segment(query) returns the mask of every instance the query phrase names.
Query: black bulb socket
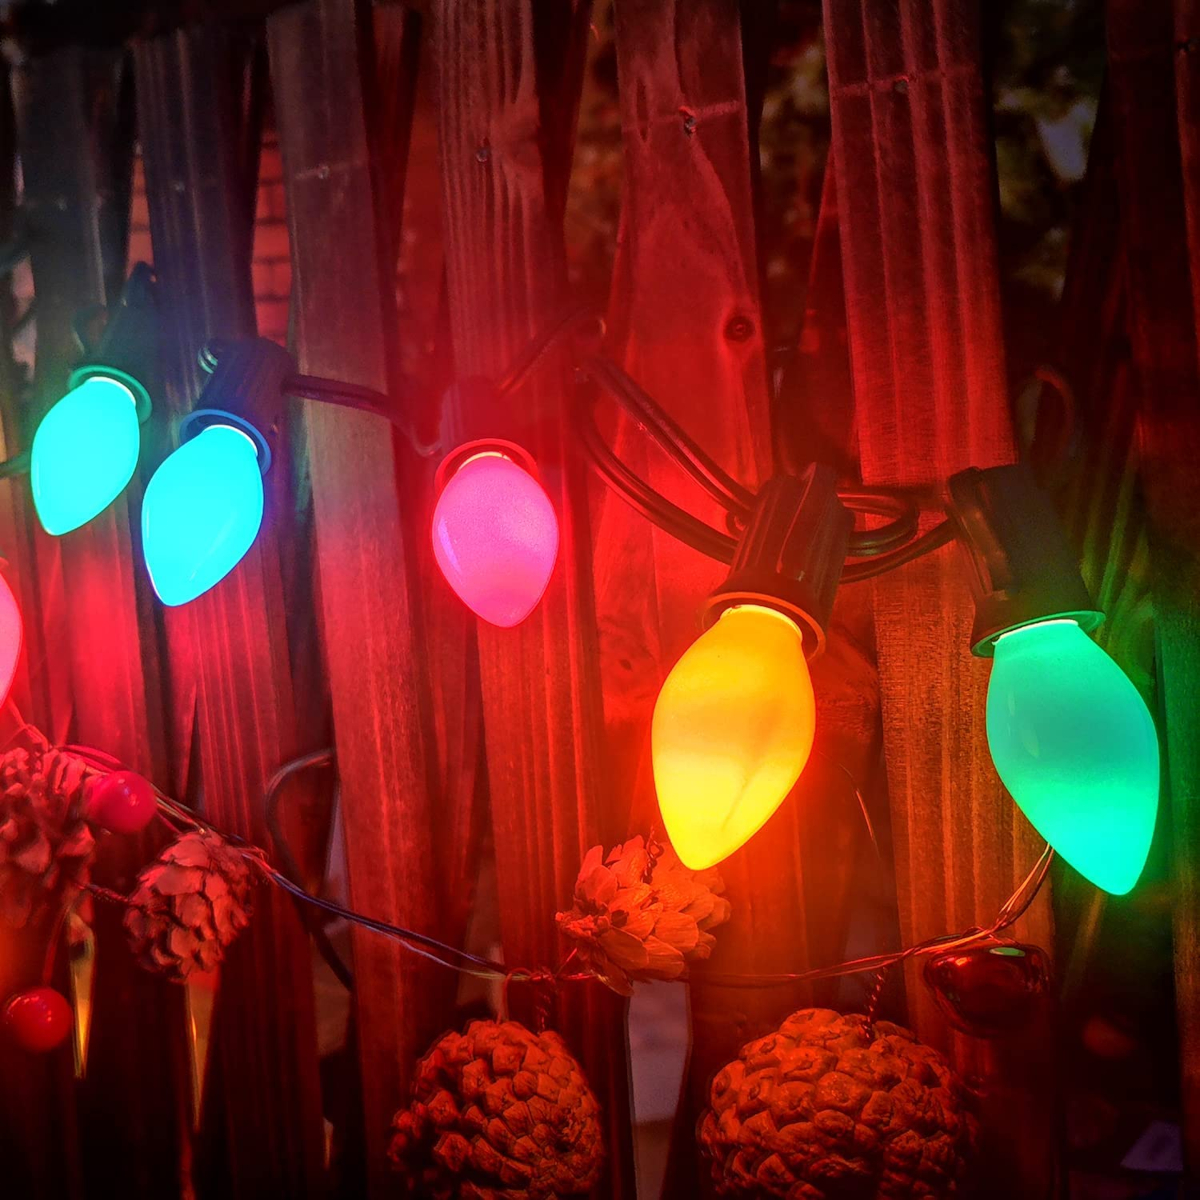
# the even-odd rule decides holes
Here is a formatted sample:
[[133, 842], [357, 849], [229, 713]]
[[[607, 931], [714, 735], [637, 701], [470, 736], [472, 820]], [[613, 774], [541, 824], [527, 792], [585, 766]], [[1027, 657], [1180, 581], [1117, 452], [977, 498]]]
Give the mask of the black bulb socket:
[[155, 281], [152, 268], [147, 263], [138, 263], [132, 269], [116, 305], [110, 308], [105, 328], [93, 355], [71, 372], [68, 387], [74, 389], [93, 377], [115, 380], [126, 386], [134, 396], [139, 423], [146, 423], [152, 410], [152, 393], [158, 390], [159, 317]]
[[281, 347], [268, 339], [257, 338], [209, 344], [201, 353], [200, 363], [211, 374], [197, 398], [197, 406], [180, 424], [180, 442], [191, 439], [207, 428], [217, 425], [232, 426], [249, 436], [256, 446], [260, 469], [265, 476], [272, 459], [272, 443], [278, 435], [284, 417], [286, 401], [285, 382], [296, 373], [292, 357]]
[[998, 637], [1015, 629], [1053, 619], [1074, 619], [1085, 631], [1091, 631], [1104, 621], [1104, 613], [1095, 607], [1080, 574], [1078, 562], [1048, 495], [1038, 486], [1027, 464], [1015, 464], [983, 469], [971, 467], [949, 478], [950, 514], [957, 526], [958, 542], [964, 557], [975, 606], [975, 618], [971, 638], [974, 655], [992, 657]]
[[827, 627], [848, 547], [854, 518], [838, 497], [835, 471], [826, 465], [812, 464], [800, 475], [777, 475], [768, 480], [760, 490], [745, 530], [739, 539], [728, 577], [707, 599], [704, 615], [705, 628], [710, 627], [726, 610], [743, 604], [770, 608], [792, 619], [801, 630], [806, 657], [811, 660], [824, 651]]

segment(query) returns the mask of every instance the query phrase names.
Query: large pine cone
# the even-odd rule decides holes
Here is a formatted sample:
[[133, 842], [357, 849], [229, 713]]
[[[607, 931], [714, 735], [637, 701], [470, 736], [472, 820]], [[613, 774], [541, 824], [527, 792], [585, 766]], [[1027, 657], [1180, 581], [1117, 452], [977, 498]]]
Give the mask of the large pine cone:
[[133, 951], [143, 966], [182, 983], [194, 970], [211, 971], [223, 960], [225, 949], [250, 921], [252, 874], [243, 856], [218, 835], [209, 831], [194, 831], [181, 836], [139, 875], [137, 887], [129, 899], [124, 922]]
[[593, 847], [584, 859], [575, 887], [573, 910], [556, 914], [560, 931], [571, 940], [585, 965], [613, 990], [629, 996], [634, 979], [676, 980], [685, 976], [688, 962], [708, 958], [716, 939], [707, 931], [729, 919], [731, 905], [722, 895], [724, 884], [716, 870], [692, 871], [683, 865], [671, 847], [664, 847], [660, 858], [653, 864], [643, 838], [638, 836], [615, 848], [604, 861], [602, 846]]
[[911, 1031], [884, 1021], [869, 1027], [865, 1017], [820, 1009], [804, 1009], [792, 1014], [775, 1033], [751, 1042], [712, 1081], [710, 1103], [698, 1126], [701, 1145], [710, 1158], [718, 1195], [729, 1197], [779, 1197], [788, 1200], [925, 1200], [962, 1195], [976, 1131], [965, 1090], [941, 1054], [917, 1041]]
[[473, 1021], [464, 1034], [446, 1033], [418, 1064], [413, 1103], [394, 1117], [390, 1156], [396, 1168], [404, 1174], [407, 1194], [434, 1200], [546, 1200], [589, 1193], [599, 1177], [603, 1154], [599, 1107], [580, 1066], [556, 1032], [536, 1034], [517, 1022]]
[[21, 927], [57, 906], [64, 891], [87, 885], [95, 841], [84, 817], [84, 790], [92, 772], [81, 758], [41, 743], [31, 748], [14, 748], [0, 757], [0, 915], [8, 924]]

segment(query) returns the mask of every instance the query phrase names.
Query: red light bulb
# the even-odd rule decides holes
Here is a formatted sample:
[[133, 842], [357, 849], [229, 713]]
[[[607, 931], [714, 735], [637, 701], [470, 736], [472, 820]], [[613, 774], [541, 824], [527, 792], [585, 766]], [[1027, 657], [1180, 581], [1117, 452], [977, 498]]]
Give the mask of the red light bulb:
[[157, 812], [157, 798], [153, 785], [141, 775], [131, 771], [119, 770], [97, 779], [90, 786], [87, 797], [87, 817], [95, 824], [114, 833], [131, 834], [139, 832], [147, 826]]
[[517, 458], [526, 456], [518, 449], [483, 443], [475, 453], [463, 446], [446, 461], [450, 466], [435, 507], [432, 532], [435, 559], [452, 589], [476, 615], [496, 626], [513, 627], [529, 615], [545, 591], [557, 557], [559, 535], [557, 517], [545, 490]]
[[13, 1039], [25, 1049], [35, 1053], [42, 1053], [54, 1049], [66, 1039], [73, 1025], [73, 1013], [67, 1000], [53, 988], [40, 986], [17, 993], [10, 998], [3, 1008], [3, 1025]]

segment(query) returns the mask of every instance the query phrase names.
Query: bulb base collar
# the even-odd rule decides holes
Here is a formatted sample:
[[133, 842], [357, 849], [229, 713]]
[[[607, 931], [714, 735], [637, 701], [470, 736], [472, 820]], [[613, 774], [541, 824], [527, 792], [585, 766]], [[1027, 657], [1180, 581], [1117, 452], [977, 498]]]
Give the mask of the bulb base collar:
[[750, 604], [772, 608], [795, 621], [802, 633], [806, 656], [812, 660], [824, 650], [826, 629], [847, 551], [853, 517], [838, 498], [835, 472], [828, 466], [813, 464], [800, 475], [774, 476], [760, 490], [750, 519], [737, 547], [729, 576], [707, 599], [704, 615], [705, 628], [712, 625], [723, 612], [732, 606]]
[[463, 443], [448, 454], [439, 465], [435, 474], [434, 489], [435, 495], [439, 495], [456, 472], [471, 459], [483, 455], [497, 455], [508, 459], [516, 464], [534, 479], [540, 481], [536, 463], [531, 454], [518, 444], [498, 438], [484, 438]]
[[1071, 619], [1088, 632], [1104, 621], [1104, 613], [1095, 607], [1083, 582], [1074, 553], [1047, 494], [1038, 487], [1027, 464], [1017, 464], [984, 469], [970, 468], [950, 477], [951, 514], [958, 528], [958, 542], [965, 558], [976, 611], [971, 637], [973, 654], [991, 658], [999, 636], [1021, 627], [1054, 619]]
[[272, 442], [277, 435], [285, 410], [285, 381], [296, 372], [292, 358], [282, 347], [266, 339], [256, 338], [209, 345], [201, 352], [200, 364], [211, 373], [197, 400], [197, 408], [184, 418], [180, 426], [180, 442], [187, 441], [212, 425], [230, 425], [247, 434], [256, 445], [260, 470], [265, 475], [272, 461]]

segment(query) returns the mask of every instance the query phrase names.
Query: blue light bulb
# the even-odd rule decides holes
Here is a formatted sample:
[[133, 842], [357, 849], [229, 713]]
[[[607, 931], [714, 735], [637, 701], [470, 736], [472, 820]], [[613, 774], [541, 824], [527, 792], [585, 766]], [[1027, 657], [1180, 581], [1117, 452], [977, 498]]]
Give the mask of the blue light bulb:
[[155, 593], [168, 606], [182, 605], [200, 596], [224, 578], [251, 548], [262, 523], [264, 494], [257, 448], [249, 435], [230, 425], [216, 424], [207, 427], [168, 457], [156, 471], [145, 492], [142, 511], [143, 554]]
[[65, 395], [46, 414], [35, 433], [31, 453], [31, 484], [35, 508], [46, 533], [63, 535], [87, 523], [104, 510], [126, 488], [136, 467], [140, 448], [140, 425], [134, 391], [117, 379], [93, 374]]

